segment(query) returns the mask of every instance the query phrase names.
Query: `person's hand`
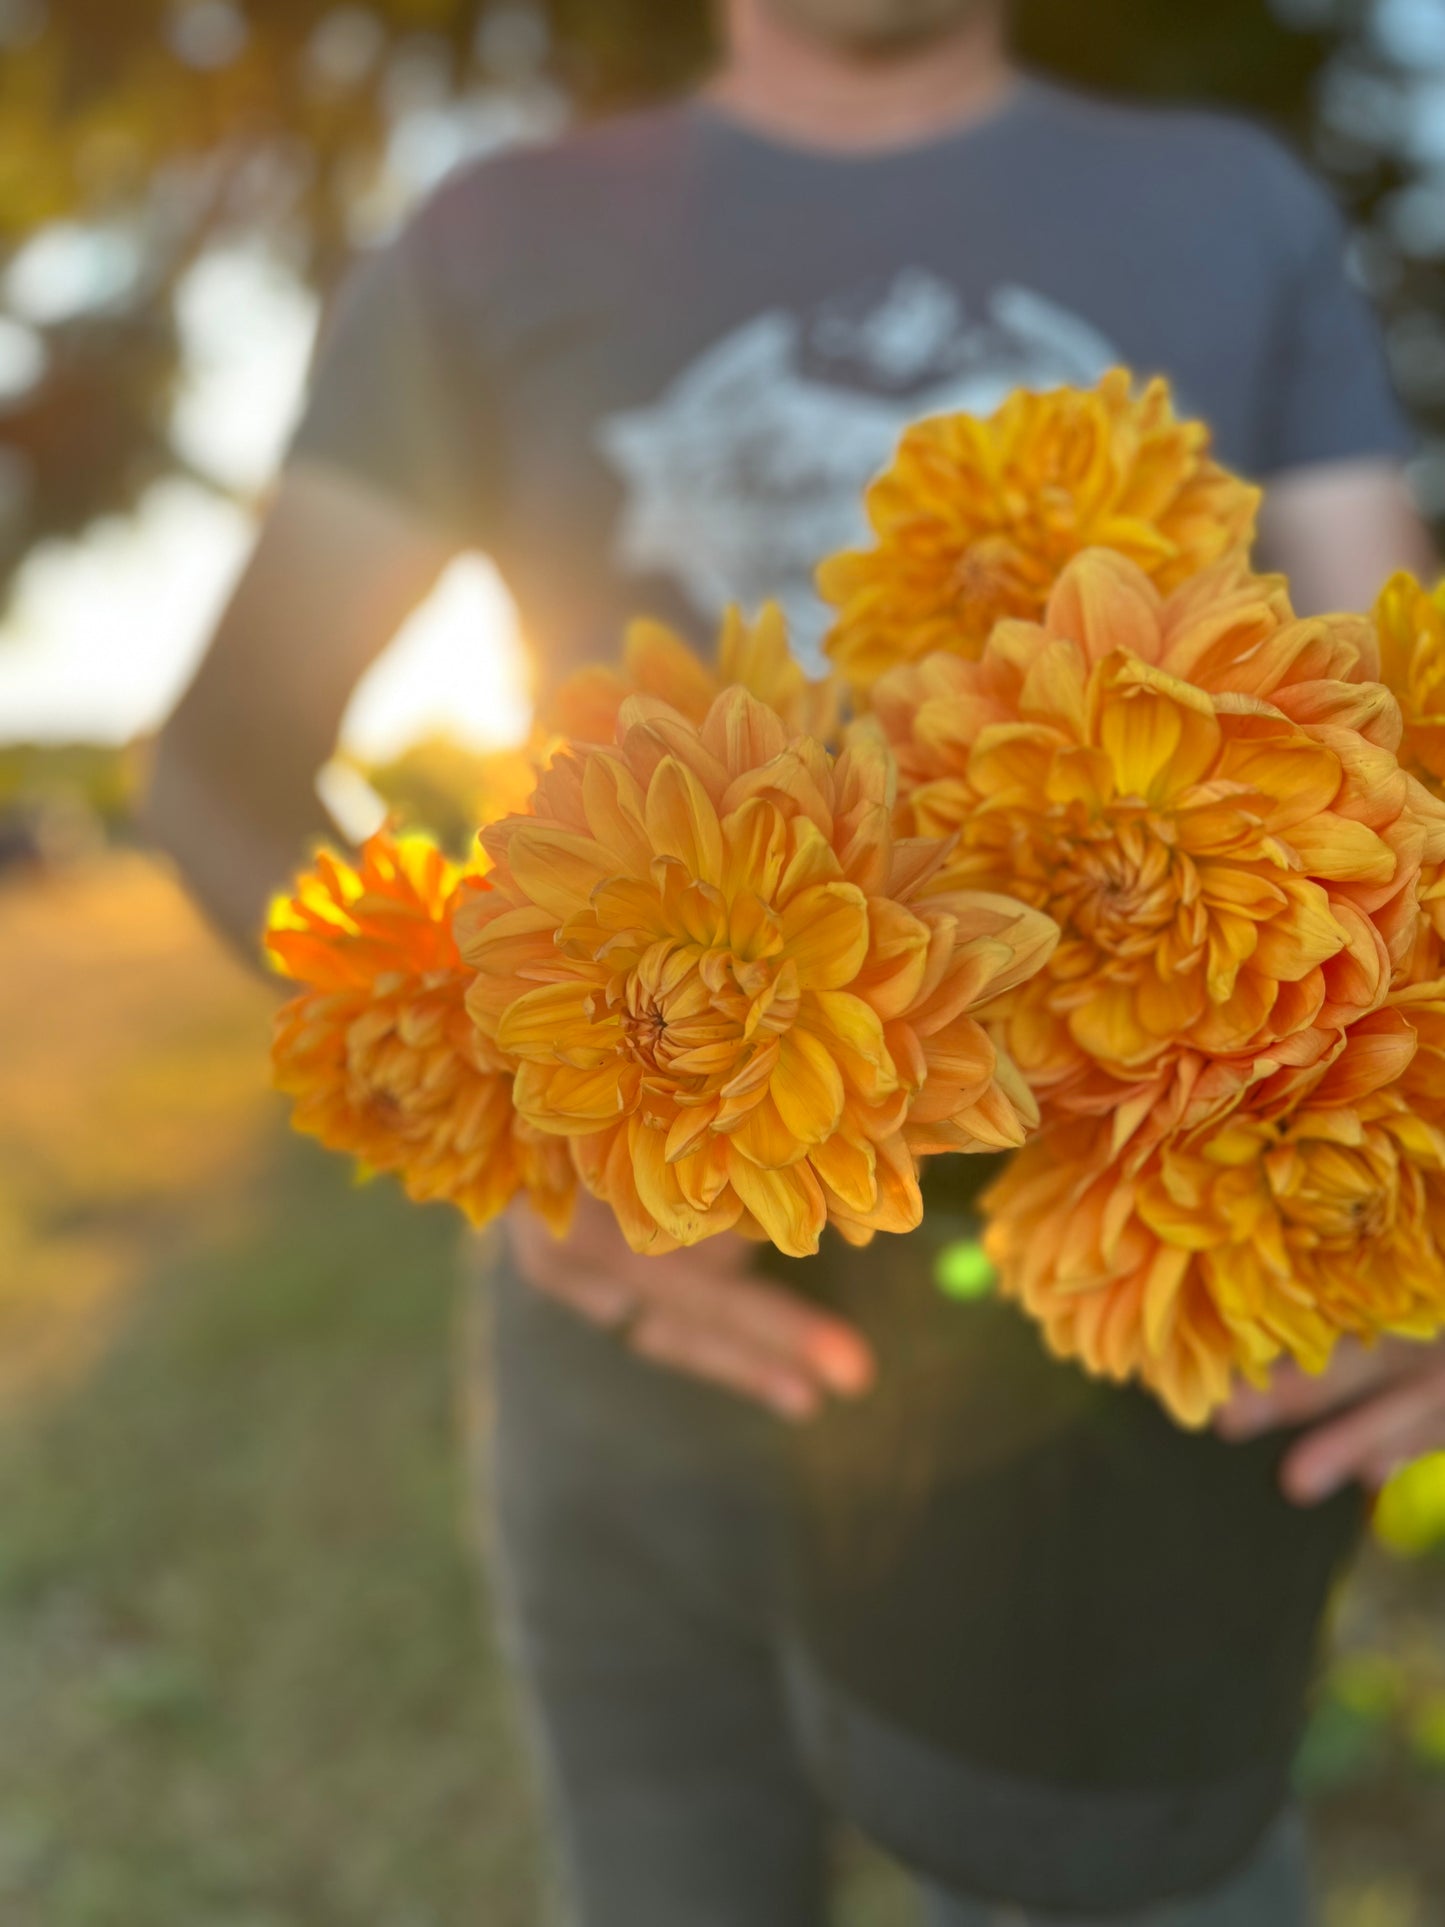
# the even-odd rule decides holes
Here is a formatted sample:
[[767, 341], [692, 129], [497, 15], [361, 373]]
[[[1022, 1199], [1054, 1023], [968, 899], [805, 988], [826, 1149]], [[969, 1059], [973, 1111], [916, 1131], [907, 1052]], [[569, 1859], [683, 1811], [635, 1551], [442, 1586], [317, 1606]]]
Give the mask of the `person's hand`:
[[791, 1421], [814, 1417], [828, 1394], [847, 1397], [863, 1394], [873, 1382], [874, 1363], [864, 1339], [849, 1325], [813, 1307], [785, 1289], [747, 1275], [752, 1247], [740, 1237], [720, 1237], [667, 1256], [640, 1256], [630, 1251], [608, 1207], [583, 1195], [567, 1238], [558, 1241], [528, 1209], [513, 1209], [506, 1219], [514, 1262], [525, 1280], [597, 1325], [611, 1329], [640, 1356], [748, 1397]]
[[1286, 1495], [1299, 1505], [1318, 1504], [1352, 1481], [1376, 1490], [1404, 1465], [1445, 1446], [1445, 1340], [1429, 1344], [1389, 1339], [1370, 1349], [1349, 1341], [1340, 1345], [1329, 1369], [1315, 1378], [1291, 1364], [1278, 1368], [1267, 1391], [1241, 1389], [1217, 1417], [1216, 1428], [1227, 1440], [1247, 1440], [1282, 1427], [1310, 1426], [1285, 1459], [1281, 1478]]

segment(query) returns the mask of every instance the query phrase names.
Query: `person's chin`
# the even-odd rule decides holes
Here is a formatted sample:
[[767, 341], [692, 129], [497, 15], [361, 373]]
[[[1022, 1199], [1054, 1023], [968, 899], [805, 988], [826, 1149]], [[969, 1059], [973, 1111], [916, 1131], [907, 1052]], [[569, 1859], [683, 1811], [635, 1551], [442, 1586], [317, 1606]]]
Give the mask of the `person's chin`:
[[895, 8], [882, 4], [832, 5], [826, 0], [773, 0], [777, 11], [797, 26], [854, 58], [885, 60], [914, 53], [956, 33], [972, 14], [987, 10], [983, 0], [972, 6], [964, 4]]

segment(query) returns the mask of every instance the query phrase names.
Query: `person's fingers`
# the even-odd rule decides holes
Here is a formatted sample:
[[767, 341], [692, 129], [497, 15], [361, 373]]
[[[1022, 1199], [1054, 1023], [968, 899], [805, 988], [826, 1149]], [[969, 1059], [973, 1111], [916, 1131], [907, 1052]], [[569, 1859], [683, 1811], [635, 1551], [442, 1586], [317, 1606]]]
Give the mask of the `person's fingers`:
[[822, 1392], [855, 1397], [872, 1386], [875, 1370], [870, 1348], [846, 1323], [811, 1306], [784, 1288], [746, 1275], [754, 1253], [748, 1241], [734, 1235], [707, 1240], [700, 1246], [655, 1257], [632, 1252], [626, 1244], [609, 1207], [584, 1199], [568, 1236], [559, 1242], [528, 1213], [512, 1214], [508, 1226], [516, 1267], [530, 1283], [600, 1325], [613, 1326], [635, 1317], [633, 1341], [643, 1354], [755, 1397], [793, 1417], [815, 1410]]
[[764, 1347], [751, 1345], [718, 1327], [680, 1316], [661, 1306], [639, 1318], [629, 1335], [629, 1343], [639, 1356], [660, 1366], [689, 1375], [761, 1404], [787, 1420], [799, 1422], [816, 1415], [821, 1403], [821, 1393], [803, 1371], [794, 1368]]
[[1445, 1444], [1445, 1373], [1437, 1367], [1408, 1380], [1310, 1434], [1290, 1451], [1281, 1474], [1285, 1494], [1300, 1505], [1316, 1505], [1353, 1480], [1376, 1484], [1409, 1459]]
[[733, 1233], [726, 1233], [707, 1238], [696, 1246], [688, 1247], [655, 1262], [683, 1266], [715, 1275], [745, 1274], [750, 1271], [758, 1250], [757, 1245]]
[[529, 1285], [600, 1326], [612, 1328], [624, 1323], [638, 1309], [638, 1294], [625, 1279], [587, 1268], [556, 1264], [527, 1270], [521, 1273]]
[[707, 1316], [740, 1343], [772, 1354], [842, 1398], [860, 1396], [872, 1386], [876, 1369], [872, 1352], [863, 1337], [842, 1320], [821, 1311], [781, 1287], [738, 1276], [724, 1281], [704, 1280], [695, 1285], [690, 1296], [699, 1316]]
[[555, 1238], [534, 1212], [520, 1204], [514, 1204], [505, 1215], [502, 1221], [510, 1256], [517, 1269], [529, 1279], [546, 1271], [564, 1244]]
[[694, 1246], [659, 1255], [635, 1253], [623, 1243], [616, 1249], [605, 1254], [593, 1254], [609, 1268], [616, 1268], [647, 1288], [659, 1294], [699, 1279], [723, 1280], [747, 1276], [751, 1268], [755, 1248], [743, 1240], [730, 1237], [714, 1237]]
[[1268, 1389], [1241, 1387], [1216, 1416], [1215, 1425], [1221, 1436], [1233, 1441], [1245, 1441], [1277, 1429], [1301, 1424], [1323, 1417], [1376, 1388], [1393, 1382], [1404, 1369], [1399, 1351], [1388, 1343], [1370, 1349], [1353, 1343], [1341, 1343], [1325, 1373], [1310, 1375], [1291, 1362], [1275, 1367]]
[[565, 1242], [557, 1241], [541, 1222], [531, 1222], [529, 1216], [514, 1215], [507, 1226], [512, 1258], [518, 1273], [527, 1284], [598, 1325], [612, 1327], [621, 1323], [636, 1310], [639, 1293], [626, 1277], [611, 1269], [591, 1263]]

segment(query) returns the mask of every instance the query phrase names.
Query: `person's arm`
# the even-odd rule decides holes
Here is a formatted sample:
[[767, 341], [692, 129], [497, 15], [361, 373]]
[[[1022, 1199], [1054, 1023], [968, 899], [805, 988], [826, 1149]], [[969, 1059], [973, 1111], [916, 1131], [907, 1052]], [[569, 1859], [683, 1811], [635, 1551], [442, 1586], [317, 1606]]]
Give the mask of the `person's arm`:
[[281, 481], [251, 561], [198, 673], [158, 739], [141, 822], [152, 839], [175, 860], [191, 892], [230, 939], [255, 959], [266, 905], [319, 838], [333, 835], [316, 792], [316, 775], [334, 750], [340, 720], [355, 683], [434, 584], [453, 551], [405, 508], [338, 470], [298, 463]]
[[1274, 278], [1260, 362], [1251, 377], [1253, 446], [1246, 466], [1265, 485], [1258, 554], [1261, 565], [1289, 576], [1297, 609], [1306, 614], [1369, 610], [1388, 577], [1402, 566], [1427, 575], [1434, 566], [1427, 533], [1405, 485], [1404, 467], [1417, 441], [1393, 388], [1383, 334], [1377, 316], [1349, 269], [1349, 236], [1340, 212], [1319, 182], [1280, 150], [1266, 142], [1258, 151], [1259, 170], [1254, 195], [1258, 218], [1268, 223], [1260, 270]]
[[1438, 568], [1431, 537], [1410, 495], [1400, 463], [1389, 457], [1361, 457], [1292, 470], [1275, 477], [1266, 487], [1260, 525], [1259, 560], [1263, 568], [1284, 573], [1290, 580], [1294, 605], [1302, 615], [1369, 610], [1388, 577], [1401, 567], [1431, 581]]
[[327, 318], [304, 416], [254, 556], [196, 678], [160, 737], [145, 820], [155, 840], [175, 857], [194, 893], [223, 929], [253, 957], [268, 895], [288, 878], [313, 841], [331, 832], [315, 790], [317, 773], [332, 753], [343, 712], [357, 681], [456, 555], [495, 512], [503, 482], [487, 355], [471, 330], [448, 272], [457, 255], [456, 224], [465, 187], [436, 197], [389, 245], [361, 259]]

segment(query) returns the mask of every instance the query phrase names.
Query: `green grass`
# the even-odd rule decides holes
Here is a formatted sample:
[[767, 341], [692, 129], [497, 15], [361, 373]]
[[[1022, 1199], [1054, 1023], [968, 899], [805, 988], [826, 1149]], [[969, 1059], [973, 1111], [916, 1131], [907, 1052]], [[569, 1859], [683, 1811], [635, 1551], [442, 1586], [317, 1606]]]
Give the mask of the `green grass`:
[[511, 1927], [538, 1918], [536, 1851], [505, 1689], [485, 1618], [472, 1553], [474, 1497], [462, 1472], [450, 1351], [455, 1240], [445, 1217], [413, 1212], [381, 1185], [359, 1193], [319, 1154], [289, 1143], [255, 1194], [255, 1214], [243, 1239], [187, 1257], [158, 1273], [120, 1339], [84, 1384], [9, 1423], [0, 1456], [0, 1919], [19, 1927], [444, 1927], [475, 1920]]

